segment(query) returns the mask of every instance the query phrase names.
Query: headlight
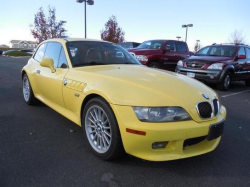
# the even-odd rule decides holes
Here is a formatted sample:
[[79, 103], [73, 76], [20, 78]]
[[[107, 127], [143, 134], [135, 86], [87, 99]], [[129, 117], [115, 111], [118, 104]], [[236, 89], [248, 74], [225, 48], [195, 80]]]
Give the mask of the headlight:
[[147, 56], [143, 55], [136, 55], [137, 60], [142, 61], [148, 61], [148, 60]]
[[177, 66], [182, 66], [183, 68], [184, 64], [183, 66], [183, 61], [181, 60], [179, 60], [177, 64]]
[[171, 122], [178, 121], [191, 120], [191, 118], [187, 112], [183, 109], [180, 107], [133, 107], [133, 109], [137, 117], [140, 121], [147, 122]]
[[213, 63], [215, 64], [211, 64], [207, 69], [217, 69], [222, 70], [223, 68], [223, 63]]

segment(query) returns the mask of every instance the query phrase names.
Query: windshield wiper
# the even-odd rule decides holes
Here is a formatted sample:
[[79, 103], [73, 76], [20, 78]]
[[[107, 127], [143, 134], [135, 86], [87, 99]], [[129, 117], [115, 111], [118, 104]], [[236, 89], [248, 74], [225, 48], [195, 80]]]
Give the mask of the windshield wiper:
[[121, 63], [124, 64], [136, 64], [132, 62], [123, 62], [125, 63]]

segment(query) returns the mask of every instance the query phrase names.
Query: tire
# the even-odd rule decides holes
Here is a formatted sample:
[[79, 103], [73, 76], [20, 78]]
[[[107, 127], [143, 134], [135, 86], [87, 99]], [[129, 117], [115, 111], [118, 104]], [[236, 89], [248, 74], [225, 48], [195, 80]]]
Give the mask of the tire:
[[161, 68], [161, 64], [157, 62], [152, 62], [147, 66], [149, 67], [159, 69]]
[[33, 93], [33, 91], [27, 75], [26, 74], [23, 76], [22, 83], [23, 93], [24, 101], [29, 105], [37, 105], [39, 102], [40, 101], [36, 99]]
[[246, 80], [245, 81], [245, 85], [248, 87], [250, 87], [250, 78]]
[[111, 108], [107, 102], [103, 98], [97, 97], [92, 99], [88, 102], [84, 108], [82, 115], [82, 128], [90, 147], [95, 154], [100, 158], [104, 160], [112, 160], [121, 157], [125, 153], [121, 139], [119, 127], [115, 116]]
[[232, 78], [232, 74], [230, 72], [226, 72], [222, 79], [220, 83], [217, 84], [217, 89], [223, 91], [227, 91], [231, 84]]

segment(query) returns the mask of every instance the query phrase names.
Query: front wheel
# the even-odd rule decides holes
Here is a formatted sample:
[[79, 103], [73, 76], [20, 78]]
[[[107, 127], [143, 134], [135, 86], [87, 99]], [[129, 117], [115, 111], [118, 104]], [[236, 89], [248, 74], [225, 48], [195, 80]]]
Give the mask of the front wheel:
[[157, 62], [151, 62], [148, 66], [152, 68], [160, 69], [161, 68], [161, 64]]
[[118, 125], [114, 114], [111, 108], [107, 102], [98, 96], [97, 98], [91, 99], [86, 105], [83, 111], [82, 118], [82, 124], [83, 130], [86, 135], [87, 139], [92, 150], [98, 157], [104, 160], [111, 160], [121, 156], [124, 152], [123, 146]]
[[39, 102], [35, 97], [33, 93], [33, 90], [32, 89], [27, 75], [25, 74], [23, 77], [23, 85], [22, 83], [23, 89], [23, 95], [25, 102], [29, 105], [35, 105], [39, 103]]
[[217, 88], [220, 90], [225, 91], [227, 91], [231, 84], [232, 78], [232, 76], [230, 72], [226, 72], [222, 79], [220, 83], [217, 84]]

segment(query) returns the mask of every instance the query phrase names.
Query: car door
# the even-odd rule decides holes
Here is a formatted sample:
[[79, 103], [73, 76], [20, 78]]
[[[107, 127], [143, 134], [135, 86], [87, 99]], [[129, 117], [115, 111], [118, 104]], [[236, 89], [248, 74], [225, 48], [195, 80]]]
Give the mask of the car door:
[[40, 67], [40, 61], [43, 59], [47, 45], [47, 43], [42, 43], [38, 48], [35, 53], [30, 60], [32, 65], [32, 77], [34, 77], [34, 79], [30, 79], [32, 87], [33, 92], [36, 94], [41, 94], [41, 93], [37, 85], [36, 84], [35, 78], [36, 76], [37, 71], [36, 73], [36, 71], [40, 69], [41, 65]]
[[43, 98], [41, 99], [46, 99], [59, 105], [63, 107], [64, 107], [63, 95], [62, 93], [63, 81], [65, 76], [68, 71], [68, 65], [66, 61], [65, 54], [64, 50], [61, 44], [56, 42], [49, 42], [47, 45], [46, 52], [45, 50], [44, 58], [49, 58], [53, 59], [54, 63], [54, 67], [56, 70], [53, 74], [50, 68], [40, 66], [37, 70], [35, 76], [35, 78], [36, 84]]
[[167, 41], [164, 51], [164, 54], [162, 59], [163, 61], [163, 68], [171, 71], [175, 71], [175, 66], [176, 68], [177, 63], [179, 60], [177, 56], [178, 54], [177, 55], [177, 50], [175, 41]]
[[248, 69], [247, 60], [246, 58], [242, 59], [238, 58], [241, 56], [246, 56], [245, 48], [244, 47], [240, 47], [239, 52], [238, 50], [237, 59], [238, 57], [237, 62], [235, 68], [236, 72], [235, 70], [235, 79], [237, 80], [246, 79]]
[[176, 41], [177, 49], [177, 56], [178, 60], [182, 60], [186, 58], [190, 57], [190, 53], [186, 44], [187, 43], [181, 42]]

